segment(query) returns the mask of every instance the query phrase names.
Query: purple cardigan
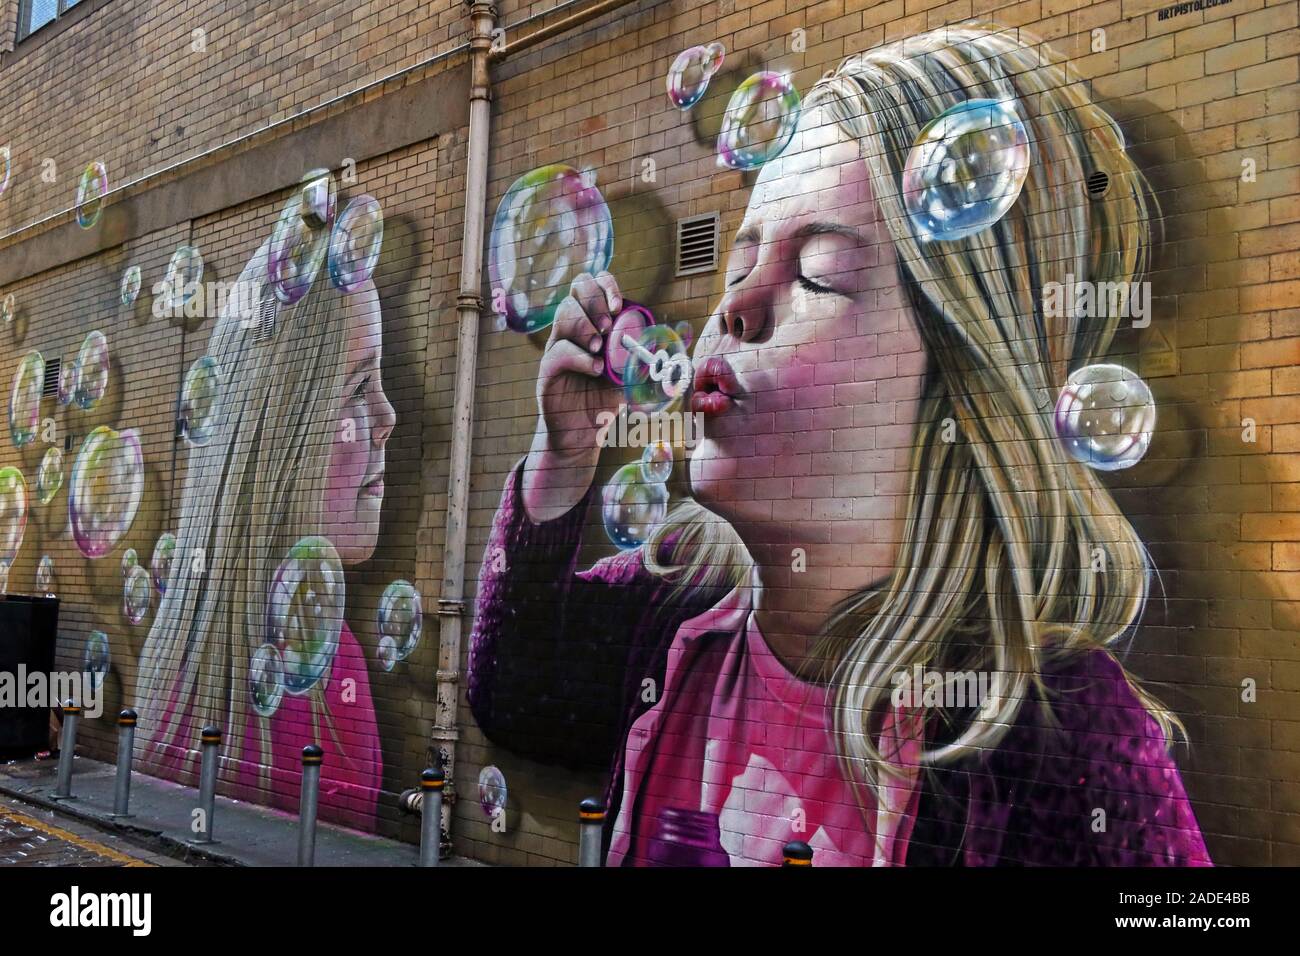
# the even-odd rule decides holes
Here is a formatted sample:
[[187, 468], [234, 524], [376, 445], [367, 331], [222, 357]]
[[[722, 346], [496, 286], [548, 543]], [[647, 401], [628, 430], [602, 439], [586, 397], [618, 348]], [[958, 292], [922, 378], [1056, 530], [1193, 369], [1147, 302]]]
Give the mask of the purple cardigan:
[[[623, 749], [630, 724], [650, 705], [641, 701], [642, 680], [649, 677], [662, 687], [668, 647], [681, 624], [718, 603], [724, 592], [674, 589], [645, 569], [639, 550], [620, 553], [579, 572], [577, 558], [591, 492], [565, 516], [537, 525], [527, 517], [517, 492], [523, 465], [509, 475], [486, 551], [470, 651], [468, 697], [476, 721], [490, 740], [525, 757], [578, 769], [610, 770], [606, 841], [622, 795]], [[1051, 705], [1050, 720], [1036, 698], [1025, 701], [1013, 726], [996, 749], [953, 766], [927, 771], [907, 858], [909, 865], [1210, 865], [1209, 857], [1180, 777], [1157, 724], [1142, 707], [1110, 654], [1095, 651], [1057, 659], [1042, 677]]]

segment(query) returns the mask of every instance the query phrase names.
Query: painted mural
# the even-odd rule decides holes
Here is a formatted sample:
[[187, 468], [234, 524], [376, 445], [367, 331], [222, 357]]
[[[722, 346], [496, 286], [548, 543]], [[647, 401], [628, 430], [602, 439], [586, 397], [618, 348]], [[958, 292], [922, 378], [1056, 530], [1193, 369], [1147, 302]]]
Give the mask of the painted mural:
[[[539, 419], [530, 449], [507, 479], [484, 558], [469, 665], [469, 702], [479, 726], [494, 743], [542, 763], [607, 772], [606, 865], [778, 865], [790, 840], [809, 844], [819, 865], [1205, 865], [1211, 863], [1173, 757], [1181, 724], [1122, 664], [1121, 649], [1136, 637], [1153, 570], [1146, 550], [1100, 475], [1142, 465], [1157, 413], [1146, 383], [1108, 352], [1119, 324], [1142, 309], [1155, 205], [1114, 121], [1024, 32], [956, 26], [850, 56], [801, 97], [784, 74], [760, 70], [734, 88], [717, 139], [718, 168], [745, 173], [748, 205], [730, 244], [724, 289], [699, 335], [624, 297], [613, 252], [618, 224], [582, 165], [541, 167], [520, 178], [500, 200], [488, 249], [493, 303], [502, 328], [546, 338], [535, 378]], [[667, 95], [686, 121], [727, 56], [719, 43], [684, 50], [667, 75]], [[607, 445], [644, 449], [606, 479], [600, 463]], [[583, 569], [578, 557], [602, 526], [612, 554]]]

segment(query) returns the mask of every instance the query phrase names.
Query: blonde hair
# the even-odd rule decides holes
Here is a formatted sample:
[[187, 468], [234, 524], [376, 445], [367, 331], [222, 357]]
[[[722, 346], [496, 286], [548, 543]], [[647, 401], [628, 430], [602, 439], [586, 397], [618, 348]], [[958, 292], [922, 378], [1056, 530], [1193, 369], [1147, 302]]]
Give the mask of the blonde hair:
[[[1145, 547], [1093, 471], [1069, 458], [1053, 433], [1052, 403], [1070, 371], [1101, 359], [1115, 334], [1120, 316], [1044, 315], [1043, 286], [1052, 281], [1133, 282], [1145, 273], [1150, 244], [1147, 182], [1128, 157], [1118, 125], [1046, 58], [1041, 44], [997, 27], [963, 26], [946, 28], [850, 57], [816, 84], [804, 102], [804, 116], [820, 106], [862, 149], [877, 204], [897, 251], [900, 278], [927, 348], [929, 368], [910, 465], [911, 478], [896, 569], [883, 584], [863, 590], [836, 609], [823, 634], [840, 758], [851, 780], [874, 795], [896, 769], [879, 750], [874, 733], [889, 706], [893, 675], [923, 668], [990, 672], [985, 705], [974, 715], [943, 712], [951, 738], [922, 752], [922, 764], [937, 767], [997, 746], [1032, 693], [1048, 703], [1041, 676], [1048, 656], [1111, 646], [1137, 623], [1147, 595], [1149, 564]], [[969, 98], [1012, 100], [1028, 131], [1033, 158], [1019, 199], [994, 227], [954, 242], [922, 242], [911, 230], [899, 182], [918, 131], [944, 110]], [[743, 545], [725, 522], [691, 501], [676, 508], [645, 547], [651, 569], [684, 585], [703, 580], [743, 583], [751, 563]], [[1128, 678], [1135, 692], [1169, 740], [1180, 727], [1176, 719]], [[1090, 200], [1084, 182], [1095, 170], [1108, 173], [1111, 185], [1103, 201]]]
[[[210, 443], [191, 448], [170, 580], [142, 652], [137, 697], [146, 766], [165, 765], [164, 746], [193, 749], [195, 741], [178, 737], [212, 723], [223, 729], [225, 755], [240, 760], [249, 737], [260, 742], [261, 776], [267, 780], [272, 753], [268, 720], [252, 711], [249, 667], [252, 654], [265, 639], [267, 595], [276, 568], [295, 541], [322, 528], [322, 509], [339, 397], [345, 378], [346, 298], [320, 277], [306, 296], [291, 306], [280, 305], [272, 328], [261, 319], [275, 306], [266, 268], [268, 243], [263, 244], [240, 274], [239, 295], [227, 302], [216, 322], [206, 353], [216, 361], [222, 390]], [[319, 684], [312, 689], [314, 735], [319, 741], [319, 718], [329, 716]]]

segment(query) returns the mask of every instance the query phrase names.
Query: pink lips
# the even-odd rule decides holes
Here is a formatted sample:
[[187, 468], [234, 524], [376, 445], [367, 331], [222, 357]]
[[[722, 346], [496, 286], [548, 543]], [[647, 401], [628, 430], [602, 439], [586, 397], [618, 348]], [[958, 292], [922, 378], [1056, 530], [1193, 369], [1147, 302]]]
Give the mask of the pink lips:
[[724, 357], [712, 355], [698, 369], [695, 376], [691, 398], [691, 410], [709, 416], [717, 415], [729, 410], [744, 393], [733, 370]]
[[363, 485], [363, 492], [366, 496], [382, 498], [384, 494], [384, 485], [383, 474], [381, 471], [378, 475]]

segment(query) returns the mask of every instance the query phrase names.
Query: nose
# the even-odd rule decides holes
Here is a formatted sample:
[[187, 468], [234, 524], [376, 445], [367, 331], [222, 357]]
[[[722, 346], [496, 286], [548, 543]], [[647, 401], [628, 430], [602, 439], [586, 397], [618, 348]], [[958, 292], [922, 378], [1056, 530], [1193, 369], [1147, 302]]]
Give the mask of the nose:
[[718, 319], [721, 335], [742, 343], [752, 342], [760, 338], [771, 324], [771, 294], [775, 286], [763, 281], [760, 273], [766, 270], [755, 268], [739, 283], [728, 290], [719, 305]]
[[381, 447], [387, 441], [395, 426], [396, 418], [395, 410], [387, 398], [381, 386], [376, 391], [374, 418], [374, 425], [372, 429], [372, 443]]

